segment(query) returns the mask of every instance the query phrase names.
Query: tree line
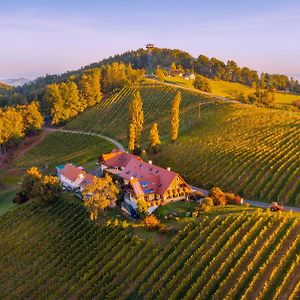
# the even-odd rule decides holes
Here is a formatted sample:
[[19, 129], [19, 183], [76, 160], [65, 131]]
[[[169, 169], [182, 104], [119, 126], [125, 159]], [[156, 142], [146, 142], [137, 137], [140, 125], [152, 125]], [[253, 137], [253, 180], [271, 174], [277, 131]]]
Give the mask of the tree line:
[[78, 75], [72, 75], [64, 82], [58, 83], [54, 83], [47, 85], [45, 93], [46, 109], [46, 113], [51, 116], [51, 123], [55, 125], [74, 117], [79, 113], [83, 111], [88, 107], [93, 106], [101, 101], [102, 97], [102, 90], [106, 95], [115, 90], [123, 88], [124, 86], [133, 84], [139, 81], [144, 77], [144, 70], [134, 70], [130, 64], [126, 65], [122, 63], [113, 63], [110, 65], [106, 65], [101, 68], [102, 69], [96, 68], [84, 70]]
[[263, 73], [259, 75], [258, 72], [247, 67], [239, 67], [235, 61], [230, 60], [226, 63], [216, 58], [209, 58], [204, 55], [199, 55], [196, 59], [188, 53], [177, 49], [159, 48], [153, 48], [150, 53], [144, 49], [139, 49], [135, 51], [129, 51], [122, 54], [113, 56], [98, 63], [89, 65], [94, 67], [102, 64], [103, 63], [111, 63], [114, 61], [129, 63], [136, 69], [143, 68], [149, 70], [154, 70], [161, 67], [169, 67], [174, 63], [185, 71], [192, 70], [197, 73], [206, 77], [214, 79], [241, 83], [250, 86], [259, 86], [262, 88], [269, 88], [281, 90], [288, 90], [300, 93], [300, 86], [298, 81], [285, 75]]
[[7, 149], [17, 143], [19, 139], [24, 137], [25, 135], [29, 135], [42, 128], [43, 124], [43, 118], [39, 108], [39, 104], [35, 101], [27, 105], [18, 105], [15, 107], [10, 106], [6, 108], [0, 108], [0, 145], [2, 154], [7, 151]]

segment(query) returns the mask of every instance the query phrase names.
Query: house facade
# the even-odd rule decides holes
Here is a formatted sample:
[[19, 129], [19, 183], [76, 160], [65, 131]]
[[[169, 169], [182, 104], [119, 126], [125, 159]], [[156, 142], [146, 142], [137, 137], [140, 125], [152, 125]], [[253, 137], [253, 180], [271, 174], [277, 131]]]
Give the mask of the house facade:
[[73, 166], [75, 165], [70, 164], [66, 164], [61, 168], [57, 168], [57, 175], [61, 185], [69, 189], [73, 190], [77, 190], [77, 189], [81, 191], [84, 190], [87, 185], [93, 182], [94, 178], [94, 176], [90, 174], [85, 172], [82, 168], [78, 167]]
[[183, 180], [179, 174], [170, 170], [169, 168], [165, 169], [152, 164], [152, 161], [145, 162], [139, 157], [125, 152], [114, 150], [110, 153], [101, 155], [99, 158], [99, 164], [101, 169], [110, 174], [118, 178], [122, 183], [124, 195], [124, 200], [131, 204], [135, 209], [138, 201], [142, 199], [148, 202], [150, 206], [157, 206], [165, 204], [172, 201], [177, 201], [187, 199], [188, 196], [192, 191], [188, 184]]
[[187, 80], [194, 80], [195, 78], [195, 74], [192, 72], [188, 72], [184, 74], [184, 79]]

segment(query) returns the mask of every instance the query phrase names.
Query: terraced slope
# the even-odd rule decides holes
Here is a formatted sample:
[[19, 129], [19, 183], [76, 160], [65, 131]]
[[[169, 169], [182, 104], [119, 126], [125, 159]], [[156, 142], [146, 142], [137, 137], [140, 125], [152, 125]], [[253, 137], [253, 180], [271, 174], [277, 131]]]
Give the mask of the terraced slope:
[[32, 204], [0, 217], [0, 287], [0, 299], [28, 298], [35, 299], [166, 299], [270, 299], [274, 297], [278, 299], [296, 299], [298, 289], [300, 248], [299, 219], [265, 214], [242, 214], [238, 216], [203, 218], [200, 223], [190, 223], [163, 248], [159, 245], [133, 236], [130, 229], [94, 224], [88, 220], [84, 209], [80, 203], [62, 202], [50, 207], [42, 207]]
[[[182, 104], [181, 102], [182, 113], [187, 112], [193, 109], [198, 108], [198, 104], [216, 100], [208, 97], [197, 92], [185, 90], [179, 88], [162, 85], [145, 86], [140, 88], [132, 87], [128, 87], [123, 89], [109, 98], [92, 108], [86, 111], [78, 117], [74, 119], [65, 126], [65, 129], [79, 130], [96, 132], [122, 140], [126, 141], [129, 116], [128, 107], [130, 101], [134, 93], [139, 90], [142, 97], [145, 122], [144, 130], [145, 134], [145, 138], [148, 137], [148, 132], [152, 123], [159, 122], [160, 126], [159, 130], [162, 135], [167, 134], [169, 130], [169, 119], [171, 103], [178, 91], [181, 91], [182, 97]], [[183, 120], [182, 127], [192, 120]]]

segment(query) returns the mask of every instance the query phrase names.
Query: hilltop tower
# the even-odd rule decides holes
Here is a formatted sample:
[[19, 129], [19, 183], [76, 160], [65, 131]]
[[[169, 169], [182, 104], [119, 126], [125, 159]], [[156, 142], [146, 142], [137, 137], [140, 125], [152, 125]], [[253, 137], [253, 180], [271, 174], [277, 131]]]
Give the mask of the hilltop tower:
[[147, 55], [147, 69], [151, 72], [153, 72], [149, 70], [152, 70], [152, 52], [155, 47], [155, 45], [151, 43], [149, 43], [146, 45]]

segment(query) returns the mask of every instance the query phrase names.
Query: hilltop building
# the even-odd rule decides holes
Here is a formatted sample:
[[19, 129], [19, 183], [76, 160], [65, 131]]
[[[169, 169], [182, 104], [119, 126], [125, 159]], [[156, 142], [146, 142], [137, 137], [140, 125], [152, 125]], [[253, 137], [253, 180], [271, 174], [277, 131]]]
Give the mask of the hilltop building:
[[137, 208], [137, 202], [141, 199], [146, 200], [149, 204], [149, 206], [153, 207], [174, 201], [185, 200], [192, 191], [188, 184], [183, 180], [179, 174], [170, 170], [170, 168], [165, 169], [152, 164], [152, 161], [145, 162], [138, 156], [117, 150], [113, 150], [111, 153], [103, 154], [99, 157], [99, 163], [101, 170], [108, 173], [118, 179], [121, 183], [123, 187], [124, 197], [124, 201], [131, 205], [133, 208]]

